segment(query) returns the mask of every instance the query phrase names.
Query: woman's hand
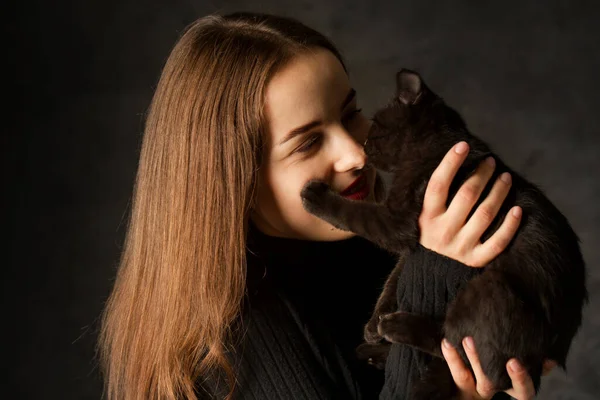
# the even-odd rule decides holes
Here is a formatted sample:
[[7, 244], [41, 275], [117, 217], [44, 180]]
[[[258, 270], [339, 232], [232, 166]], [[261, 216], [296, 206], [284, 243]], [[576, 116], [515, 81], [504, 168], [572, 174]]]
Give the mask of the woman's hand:
[[488, 196], [480, 205], [470, 219], [465, 221], [492, 175], [495, 167], [495, 163], [482, 162], [475, 172], [461, 187], [447, 209], [446, 204], [450, 186], [455, 175], [468, 153], [468, 144], [463, 141], [454, 146], [446, 155], [431, 176], [425, 194], [423, 208], [419, 217], [420, 237], [420, 244], [429, 249], [472, 267], [483, 267], [500, 254], [509, 244], [517, 230], [521, 219], [521, 208], [517, 206], [511, 209], [500, 228], [484, 243], [480, 242], [481, 236], [494, 219], [509, 191], [511, 184], [510, 174], [506, 172], [496, 181]]
[[[457, 350], [453, 348], [449, 342], [444, 339], [442, 343], [442, 352], [447, 362], [454, 380], [460, 391], [460, 400], [470, 400], [491, 399], [496, 392], [493, 385], [485, 375], [482, 370], [473, 340], [469, 336], [463, 340], [463, 347], [473, 370], [475, 376], [474, 378], [469, 369], [465, 366]], [[512, 388], [505, 391], [509, 395], [519, 400], [526, 400], [533, 399], [535, 395], [533, 383], [526, 370], [522, 368], [516, 359], [512, 359], [507, 362], [506, 368], [512, 382]], [[542, 375], [547, 375], [557, 364], [554, 360], [547, 360], [544, 362]]]

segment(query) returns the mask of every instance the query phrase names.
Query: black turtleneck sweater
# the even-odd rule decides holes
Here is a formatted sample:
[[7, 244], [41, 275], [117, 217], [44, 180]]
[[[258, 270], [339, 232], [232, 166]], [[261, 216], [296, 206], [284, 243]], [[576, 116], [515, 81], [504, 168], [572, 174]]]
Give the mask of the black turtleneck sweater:
[[[387, 277], [395, 266], [396, 256], [359, 237], [333, 242], [317, 242], [273, 237], [263, 234], [251, 224], [248, 241], [247, 293], [241, 328], [242, 338], [230, 354], [237, 380], [233, 399], [405, 399], [412, 382], [427, 361], [427, 356], [407, 346], [396, 344], [392, 346], [384, 372], [356, 359], [355, 348], [362, 342], [363, 328], [370, 316]], [[447, 301], [454, 297], [459, 287], [478, 270], [419, 246], [408, 258], [399, 280], [398, 301], [402, 310], [434, 316], [444, 314]], [[211, 379], [203, 385], [213, 391], [213, 398], [224, 398], [224, 379]]]

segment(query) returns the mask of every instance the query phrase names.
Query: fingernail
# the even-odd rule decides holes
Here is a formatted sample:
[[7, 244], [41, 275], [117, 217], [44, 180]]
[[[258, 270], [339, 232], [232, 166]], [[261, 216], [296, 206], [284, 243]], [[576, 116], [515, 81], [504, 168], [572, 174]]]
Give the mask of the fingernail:
[[512, 214], [515, 218], [519, 218], [522, 214], [522, 209], [520, 207], [516, 207], [512, 210]]
[[495, 167], [495, 161], [493, 157], [489, 157], [485, 160], [488, 165], [493, 167], [494, 165]]
[[509, 184], [511, 181], [511, 177], [510, 173], [506, 172], [500, 176], [500, 178], [504, 183]]
[[462, 154], [466, 152], [468, 148], [468, 146], [466, 142], [462, 141], [457, 144], [455, 148], [455, 152], [459, 154]]
[[448, 340], [444, 338], [442, 342], [443, 346], [447, 349], [450, 349], [451, 347], [451, 345]]
[[471, 337], [467, 337], [463, 339], [463, 343], [469, 350], [473, 350], [474, 348], [474, 343], [472, 338]]
[[522, 366], [515, 360], [511, 360], [509, 363], [509, 367], [510, 367], [512, 371], [517, 372], [522, 372], [523, 370]]

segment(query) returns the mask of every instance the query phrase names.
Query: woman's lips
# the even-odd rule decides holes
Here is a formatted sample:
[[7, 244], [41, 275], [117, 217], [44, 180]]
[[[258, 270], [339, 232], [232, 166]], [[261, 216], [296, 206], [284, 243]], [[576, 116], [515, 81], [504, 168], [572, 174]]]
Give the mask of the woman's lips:
[[367, 178], [366, 180], [366, 175], [361, 175], [350, 185], [346, 189], [339, 194], [346, 198], [354, 200], [363, 200], [368, 196], [370, 191]]

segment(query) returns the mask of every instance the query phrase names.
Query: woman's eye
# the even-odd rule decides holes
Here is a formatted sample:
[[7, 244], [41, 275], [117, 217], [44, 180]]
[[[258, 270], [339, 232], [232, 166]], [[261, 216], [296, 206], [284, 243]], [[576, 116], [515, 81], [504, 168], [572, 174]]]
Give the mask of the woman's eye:
[[[315, 134], [308, 139], [304, 144], [295, 150], [295, 152], [305, 153], [311, 150], [320, 142], [322, 138], [322, 134]], [[345, 124], [350, 121], [354, 119], [363, 109], [355, 109], [346, 115], [343, 119], [343, 123]]]
[[306, 152], [312, 149], [321, 139], [321, 135], [314, 135], [308, 139], [303, 145], [296, 150], [298, 152]]

